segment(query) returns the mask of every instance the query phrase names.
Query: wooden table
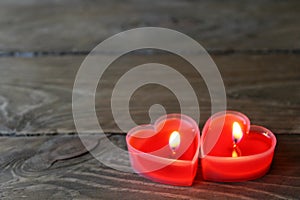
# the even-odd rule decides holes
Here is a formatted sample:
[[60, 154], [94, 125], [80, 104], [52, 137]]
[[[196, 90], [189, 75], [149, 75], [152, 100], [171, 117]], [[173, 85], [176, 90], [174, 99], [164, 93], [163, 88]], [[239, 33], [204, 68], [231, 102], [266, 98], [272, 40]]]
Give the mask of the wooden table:
[[[30, 0], [18, 1], [6, 0], [0, 2], [0, 160], [0, 199], [171, 199], [225, 199], [229, 198], [250, 199], [297, 199], [300, 195], [300, 62], [300, 28], [299, 24], [300, 1], [271, 1], [227, 2], [211, 1], [207, 2], [185, 1], [158, 1], [149, 3], [145, 1], [68, 1], [34, 1]], [[238, 183], [219, 183], [203, 181], [199, 168], [193, 187], [178, 187], [154, 183], [135, 174], [122, 172], [106, 167], [94, 158], [88, 151], [97, 148], [101, 148], [101, 139], [90, 135], [85, 139], [89, 142], [88, 149], [84, 148], [79, 139], [74, 125], [72, 113], [72, 89], [76, 73], [88, 52], [107, 37], [124, 30], [145, 26], [156, 26], [170, 28], [183, 32], [200, 42], [210, 53], [217, 65], [223, 78], [227, 95], [227, 108], [244, 112], [250, 118], [252, 123], [266, 126], [275, 133], [278, 141], [272, 166], [268, 174], [257, 180]], [[210, 109], [210, 98], [203, 80], [195, 75], [186, 62], [173, 55], [157, 51], [132, 53], [120, 58], [110, 66], [103, 81], [97, 89], [96, 108], [99, 120], [107, 137], [121, 148], [126, 149], [125, 135], [114, 122], [109, 105], [110, 97], [114, 84], [122, 74], [133, 66], [149, 62], [162, 63], [183, 71], [184, 74], [199, 91], [198, 96], [201, 112], [200, 129], [211, 114]], [[170, 92], [159, 86], [150, 85], [140, 89], [133, 95], [130, 105], [131, 114], [136, 123], [149, 123], [148, 108], [157, 102], [164, 105], [168, 112], [178, 112], [178, 104]], [[112, 163], [117, 161], [105, 154]]]

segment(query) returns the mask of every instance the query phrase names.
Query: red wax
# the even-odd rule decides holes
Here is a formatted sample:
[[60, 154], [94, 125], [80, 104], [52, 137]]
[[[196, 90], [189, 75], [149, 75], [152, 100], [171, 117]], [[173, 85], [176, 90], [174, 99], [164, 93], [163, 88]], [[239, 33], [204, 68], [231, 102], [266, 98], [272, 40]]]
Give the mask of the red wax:
[[[225, 113], [221, 112], [214, 115], [207, 121], [203, 130], [201, 141], [202, 173], [205, 180], [224, 182], [244, 181], [258, 178], [264, 175], [268, 170], [272, 161], [274, 151], [276, 143], [276, 139], [273, 133], [265, 128], [260, 126], [250, 125], [249, 119], [244, 115], [237, 112], [229, 111]], [[237, 122], [240, 126], [243, 133], [243, 136], [236, 145], [238, 149], [239, 155], [233, 158], [232, 153], [234, 150], [234, 144], [232, 136], [233, 122]]]
[[[129, 153], [132, 167], [136, 172], [145, 177], [154, 181], [167, 184], [187, 186], [191, 185], [195, 176], [198, 164], [198, 160], [200, 141], [200, 135], [198, 126], [195, 121], [185, 115], [175, 114], [171, 114], [159, 118], [154, 125], [147, 125], [139, 126], [129, 131], [126, 138]], [[169, 146], [170, 135], [176, 130], [180, 135], [180, 144], [174, 153]]]

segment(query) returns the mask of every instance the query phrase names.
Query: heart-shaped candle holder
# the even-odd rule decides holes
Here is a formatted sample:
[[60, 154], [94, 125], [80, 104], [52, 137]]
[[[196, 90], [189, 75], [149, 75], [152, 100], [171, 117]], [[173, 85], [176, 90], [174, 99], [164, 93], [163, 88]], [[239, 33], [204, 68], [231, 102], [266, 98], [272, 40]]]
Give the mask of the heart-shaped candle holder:
[[273, 133], [269, 130], [260, 126], [250, 125], [249, 119], [241, 113], [233, 111], [229, 111], [225, 112], [219, 112], [212, 116], [206, 123], [203, 129], [201, 139], [201, 158], [203, 179], [208, 180], [222, 182], [230, 182], [250, 180], [258, 178], [266, 174], [269, 168], [273, 158], [274, 151], [276, 144], [276, 139]]
[[129, 155], [133, 169], [139, 174], [153, 181], [166, 184], [186, 186], [192, 185], [197, 170], [200, 142], [200, 135], [197, 123], [189, 117], [181, 114], [171, 114], [160, 117], [153, 125], [144, 125], [131, 129], [127, 134], [126, 139]]

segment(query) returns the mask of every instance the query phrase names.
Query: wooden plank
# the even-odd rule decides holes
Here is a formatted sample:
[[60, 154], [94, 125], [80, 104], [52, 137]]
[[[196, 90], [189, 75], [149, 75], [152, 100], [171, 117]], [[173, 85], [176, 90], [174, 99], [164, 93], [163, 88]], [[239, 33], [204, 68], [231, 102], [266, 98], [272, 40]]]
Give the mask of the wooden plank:
[[42, 1], [36, 0], [5, 0], [0, 2], [0, 50], [5, 51], [66, 51], [89, 50], [108, 37], [119, 32], [133, 28], [149, 26], [165, 27], [180, 31], [194, 38], [207, 48], [214, 49], [255, 49], [276, 48], [291, 49], [300, 47], [299, 29], [300, 5], [298, 0], [278, 1], [266, 0], [262, 1], [258, 0], [246, 2], [234, 1], [225, 2], [219, 1], [186, 1], [174, 0], [149, 2], [145, 0], [141, 1], [132, 0], [124, 1], [119, 0], [101, 1], [88, 1], [72, 0], [56, 1], [46, 0]]
[[[75, 131], [71, 106], [72, 89], [76, 73], [84, 57], [79, 56], [49, 57], [33, 58], [0, 58], [0, 127], [1, 133], [36, 134], [66, 133]], [[233, 55], [227, 56], [217, 55], [213, 57], [218, 66], [226, 86], [228, 109], [241, 111], [249, 116], [253, 123], [265, 126], [277, 133], [300, 133], [300, 101], [298, 89], [300, 85], [300, 73], [299, 69], [300, 59], [298, 55]], [[173, 67], [183, 74], [195, 89], [197, 95], [201, 113], [200, 122], [200, 128], [211, 114], [210, 106], [210, 97], [203, 79], [196, 73], [188, 63], [171, 55], [150, 54], [146, 55], [133, 55], [123, 56], [112, 64], [105, 73], [98, 86], [96, 100], [96, 108], [100, 124], [105, 132], [123, 132], [116, 124], [112, 115], [110, 105], [110, 98], [114, 85], [123, 74], [134, 66], [150, 62], [162, 63]], [[152, 104], [162, 104], [169, 113], [180, 112], [178, 103], [174, 94], [165, 88], [154, 85], [148, 85], [137, 90], [133, 95], [130, 102], [130, 112], [136, 123], [150, 123], [148, 111]], [[129, 121], [127, 114], [119, 114], [125, 124]], [[88, 128], [89, 120], [83, 111], [82, 116], [86, 121]], [[195, 110], [194, 105], [188, 105], [187, 109]], [[154, 116], [159, 116], [160, 112], [154, 110]], [[121, 102], [125, 97], [119, 97]], [[174, 81], [175, 85], [180, 83]], [[186, 101], [191, 97], [187, 96]]]
[[[141, 177], [136, 174], [127, 173], [118, 171], [105, 166], [90, 155], [82, 146], [77, 136], [71, 135], [63, 135], [65, 136], [45, 137], [0, 137], [0, 153], [1, 157], [0, 162], [0, 195], [1, 199], [65, 199], [106, 199], [110, 198], [115, 199], [141, 199], [145, 198], [150, 199], [168, 199], [172, 198], [181, 199], [225, 199], [229, 198], [248, 199], [297, 199], [300, 194], [300, 153], [298, 150], [300, 143], [300, 135], [277, 135], [278, 142], [271, 170], [263, 177], [256, 180], [238, 183], [220, 183], [203, 181], [200, 167], [194, 183], [192, 187], [177, 187], [155, 183]], [[94, 136], [88, 136], [84, 139], [89, 142], [88, 148], [92, 150], [97, 146], [96, 148], [103, 148], [100, 137], [96, 141]], [[126, 147], [124, 136], [121, 135], [109, 136], [110, 140], [122, 148]], [[101, 156], [107, 156], [107, 160], [117, 163], [114, 158], [105, 153]]]

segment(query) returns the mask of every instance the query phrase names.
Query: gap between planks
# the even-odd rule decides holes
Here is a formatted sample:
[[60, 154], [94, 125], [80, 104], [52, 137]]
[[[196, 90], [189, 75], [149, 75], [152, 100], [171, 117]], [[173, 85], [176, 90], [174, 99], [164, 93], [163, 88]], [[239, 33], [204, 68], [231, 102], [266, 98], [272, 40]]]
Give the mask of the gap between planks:
[[[43, 137], [54, 136], [52, 137], [59, 136], [79, 136], [79, 135], [77, 132], [58, 132], [40, 133], [36, 132], [28, 133], [1, 133], [0, 131], [0, 138], [3, 137]], [[104, 134], [107, 136], [126, 136], [127, 133], [121, 132], [105, 132]], [[278, 134], [274, 133], [276, 137], [277, 136], [281, 136], [296, 135], [294, 136], [300, 135], [300, 133], [282, 133]], [[84, 133], [80, 134], [81, 135], [85, 134], [87, 135], [91, 134], [92, 135], [100, 134], [96, 132], [87, 132], [89, 133]]]
[[[235, 55], [233, 54], [240, 55], [277, 55], [281, 54], [288, 55], [296, 55], [300, 54], [300, 49], [207, 49], [207, 52], [211, 55]], [[0, 58], [3, 57], [19, 57], [30, 58], [48, 56], [70, 56], [68, 55], [77, 56], [82, 56], [87, 55], [91, 52], [86, 50], [80, 51], [1, 51], [0, 49]], [[135, 53], [137, 55], [147, 55], [156, 54], [158, 53], [151, 49], [146, 49], [148, 50], [142, 50]], [[104, 53], [109, 54], [114, 54], [118, 52], [97, 52], [100, 54]], [[202, 52], [187, 52], [197, 54]], [[163, 52], [159, 52], [160, 55]]]

